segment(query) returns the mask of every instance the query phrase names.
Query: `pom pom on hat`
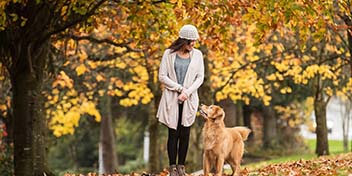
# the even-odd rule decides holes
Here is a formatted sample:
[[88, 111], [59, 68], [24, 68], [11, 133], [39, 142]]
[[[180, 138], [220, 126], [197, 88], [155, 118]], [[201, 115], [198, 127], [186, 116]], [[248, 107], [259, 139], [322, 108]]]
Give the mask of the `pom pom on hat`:
[[179, 33], [179, 37], [184, 39], [191, 40], [197, 40], [199, 37], [197, 29], [195, 26], [188, 24], [189, 25], [185, 25], [180, 29]]

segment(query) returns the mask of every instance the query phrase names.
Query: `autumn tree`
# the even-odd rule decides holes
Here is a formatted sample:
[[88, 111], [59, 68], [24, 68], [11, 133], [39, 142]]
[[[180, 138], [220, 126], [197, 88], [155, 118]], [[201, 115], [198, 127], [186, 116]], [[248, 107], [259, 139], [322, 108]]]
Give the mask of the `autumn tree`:
[[[248, 21], [254, 22], [257, 27], [255, 36], [258, 43], [264, 43], [271, 31], [282, 31], [287, 28], [298, 35], [297, 40], [302, 51], [313, 50], [310, 54], [304, 56], [306, 52], [297, 56], [303, 59], [308, 65], [303, 71], [310, 74], [303, 79], [309, 79], [301, 83], [310, 81], [315, 99], [314, 105], [317, 125], [316, 133], [317, 133], [317, 146], [316, 151], [318, 155], [329, 154], [327, 137], [326, 116], [326, 106], [330, 96], [337, 90], [336, 85], [344, 79], [340, 73], [342, 65], [346, 64], [350, 65], [348, 61], [344, 60], [351, 54], [346, 52], [348, 47], [346, 40], [346, 33], [342, 30], [337, 30], [341, 24], [341, 19], [345, 18], [344, 21], [348, 23], [350, 16], [350, 10], [351, 6], [349, 1], [335, 1], [313, 2], [298, 1], [286, 2], [282, 1], [278, 2], [268, 1], [254, 1], [245, 8], [247, 12], [244, 18]], [[256, 6], [252, 6], [255, 2]]]
[[14, 118], [13, 121], [14, 128], [13, 132], [14, 142], [14, 169], [16, 175], [41, 175], [44, 173], [49, 174], [50, 172], [46, 165], [45, 148], [45, 133], [46, 133], [43, 96], [41, 95], [42, 91], [43, 81], [47, 75], [47, 69], [50, 59], [54, 58], [51, 52], [51, 37], [73, 26], [86, 20], [95, 13], [98, 8], [106, 1], [76, 1], [72, 2], [60, 1], [15, 1], [9, 0], [1, 3], [0, 8], [0, 56], [0, 60], [9, 74], [12, 88], [12, 105]]

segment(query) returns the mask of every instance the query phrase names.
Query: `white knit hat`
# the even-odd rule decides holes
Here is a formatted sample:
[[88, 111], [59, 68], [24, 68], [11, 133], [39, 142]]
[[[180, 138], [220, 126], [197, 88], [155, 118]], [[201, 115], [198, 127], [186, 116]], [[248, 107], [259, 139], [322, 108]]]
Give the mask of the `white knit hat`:
[[197, 29], [195, 26], [188, 24], [189, 25], [185, 25], [180, 29], [179, 33], [179, 37], [184, 39], [191, 40], [197, 40], [199, 37]]

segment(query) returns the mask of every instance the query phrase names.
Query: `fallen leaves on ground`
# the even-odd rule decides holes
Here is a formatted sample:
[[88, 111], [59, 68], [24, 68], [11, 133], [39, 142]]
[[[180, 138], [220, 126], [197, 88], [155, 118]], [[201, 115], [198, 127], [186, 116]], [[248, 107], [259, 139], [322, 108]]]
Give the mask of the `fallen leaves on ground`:
[[[288, 162], [276, 164], [271, 164], [256, 170], [251, 171], [247, 168], [243, 168], [241, 171], [241, 176], [274, 176], [278, 175], [293, 176], [339, 176], [341, 175], [352, 176], [352, 153], [348, 153], [346, 154], [342, 154], [331, 156], [326, 156], [320, 157], [316, 159], [310, 160], [301, 160], [292, 162]], [[104, 174], [88, 173], [87, 175], [79, 174], [70, 174], [68, 173], [63, 176], [168, 176], [168, 172], [165, 168], [163, 171], [158, 174], [141, 173], [137, 173], [133, 172], [130, 174]]]
[[253, 176], [257, 175], [259, 176], [276, 175], [299, 176], [307, 175], [312, 176], [320, 176], [325, 175], [323, 176], [347, 175], [345, 176], [352, 175], [352, 153], [346, 153], [348, 154], [343, 154], [332, 156], [326, 156], [320, 157], [316, 159], [310, 160], [301, 160], [293, 162], [289, 162], [276, 164], [271, 164], [262, 168], [258, 169], [254, 171], [250, 171], [246, 168], [241, 171], [242, 176]]

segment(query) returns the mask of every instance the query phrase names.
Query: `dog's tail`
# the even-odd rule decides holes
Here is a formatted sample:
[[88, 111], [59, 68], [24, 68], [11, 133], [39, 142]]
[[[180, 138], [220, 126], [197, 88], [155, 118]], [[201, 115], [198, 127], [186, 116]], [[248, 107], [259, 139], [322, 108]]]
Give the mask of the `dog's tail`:
[[240, 133], [241, 136], [243, 141], [246, 141], [248, 137], [248, 136], [251, 131], [249, 128], [245, 127], [234, 127], [235, 130]]

